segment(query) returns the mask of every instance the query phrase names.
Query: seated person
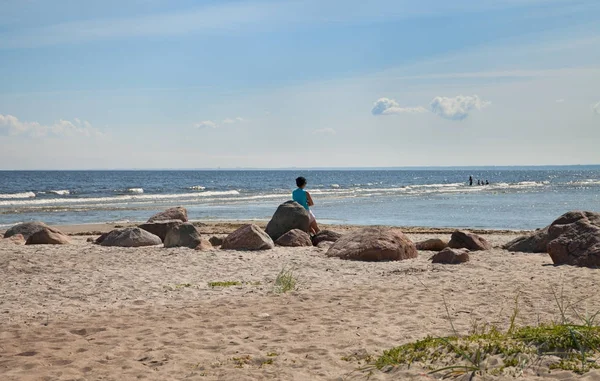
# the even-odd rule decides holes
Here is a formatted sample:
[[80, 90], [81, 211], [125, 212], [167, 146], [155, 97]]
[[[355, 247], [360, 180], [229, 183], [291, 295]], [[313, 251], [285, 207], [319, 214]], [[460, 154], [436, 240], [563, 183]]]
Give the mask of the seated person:
[[310, 232], [313, 234], [319, 233], [319, 229], [317, 224], [316, 219], [313, 213], [310, 209], [314, 204], [310, 194], [305, 189], [307, 182], [304, 177], [298, 177], [296, 180], [296, 184], [298, 188], [292, 192], [292, 199], [296, 202], [303, 206], [308, 212], [309, 216]]

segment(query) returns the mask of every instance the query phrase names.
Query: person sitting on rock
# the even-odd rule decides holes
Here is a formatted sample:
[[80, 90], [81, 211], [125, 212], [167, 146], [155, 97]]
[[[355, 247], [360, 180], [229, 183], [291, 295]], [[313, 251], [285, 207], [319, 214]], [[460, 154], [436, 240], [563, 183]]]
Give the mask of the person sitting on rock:
[[314, 203], [311, 196], [309, 192], [304, 189], [307, 183], [306, 179], [303, 177], [298, 177], [296, 180], [296, 184], [298, 188], [292, 192], [292, 199], [296, 202], [303, 206], [307, 211], [309, 215], [310, 233], [314, 234], [318, 233], [320, 229], [319, 229], [314, 215], [310, 208]]

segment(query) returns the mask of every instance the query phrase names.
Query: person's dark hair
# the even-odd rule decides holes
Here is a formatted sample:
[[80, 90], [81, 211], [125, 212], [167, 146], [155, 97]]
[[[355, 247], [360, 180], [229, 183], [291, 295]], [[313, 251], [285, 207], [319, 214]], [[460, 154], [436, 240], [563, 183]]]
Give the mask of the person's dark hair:
[[306, 185], [307, 182], [305, 178], [303, 177], [300, 177], [296, 178], [296, 185], [299, 187], [304, 186], [302, 185]]

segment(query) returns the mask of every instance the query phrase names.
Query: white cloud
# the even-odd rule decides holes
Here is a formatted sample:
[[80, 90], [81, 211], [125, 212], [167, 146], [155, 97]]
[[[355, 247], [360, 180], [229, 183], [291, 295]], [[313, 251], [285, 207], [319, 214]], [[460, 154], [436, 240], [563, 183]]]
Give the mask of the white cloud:
[[0, 130], [6, 129], [9, 135], [27, 135], [33, 137], [58, 136], [76, 136], [76, 135], [89, 137], [94, 136], [102, 136], [101, 132], [95, 128], [87, 121], [75, 118], [73, 122], [66, 120], [60, 120], [51, 125], [43, 125], [37, 122], [23, 122], [14, 116], [0, 114]]
[[492, 103], [490, 102], [484, 101], [476, 95], [470, 96], [464, 96], [460, 95], [452, 98], [437, 96], [430, 102], [430, 108], [433, 113], [443, 118], [453, 120], [463, 120], [468, 117], [470, 111], [475, 110], [480, 110]]
[[600, 101], [598, 102], [594, 105], [593, 104], [592, 109], [595, 113], [600, 115]]
[[332, 128], [321, 128], [323, 129], [318, 129], [313, 131], [313, 134], [322, 135], [336, 135], [336, 131]]
[[372, 114], [377, 116], [380, 115], [390, 115], [408, 113], [422, 113], [427, 111], [426, 109], [420, 106], [416, 107], [401, 107], [395, 100], [383, 97], [374, 102], [373, 107], [371, 111]]
[[240, 123], [245, 121], [244, 118], [240, 117], [235, 117], [237, 118], [227, 118], [222, 121], [223, 124], [231, 124]]
[[194, 127], [199, 129], [210, 128], [217, 128], [217, 124], [215, 122], [208, 120], [204, 121], [202, 121], [198, 123], [195, 124]]

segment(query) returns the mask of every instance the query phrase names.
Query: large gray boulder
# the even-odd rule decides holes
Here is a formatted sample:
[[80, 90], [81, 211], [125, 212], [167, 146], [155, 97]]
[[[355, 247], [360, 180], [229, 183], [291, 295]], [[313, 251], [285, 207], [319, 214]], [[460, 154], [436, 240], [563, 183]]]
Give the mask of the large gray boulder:
[[326, 254], [327, 256], [350, 260], [369, 261], [391, 261], [408, 259], [417, 257], [418, 253], [413, 242], [398, 229], [379, 227], [367, 227], [355, 232], [349, 233], [343, 236], [330, 247]]
[[288, 247], [314, 246], [308, 233], [298, 229], [293, 229], [283, 235], [278, 239], [275, 242], [276, 245]]
[[162, 212], [160, 212], [152, 216], [147, 222], [151, 222], [169, 220], [179, 220], [183, 222], [188, 222], [188, 217], [187, 210], [183, 207], [173, 207], [175, 208], [170, 208]]
[[17, 234], [21, 234], [24, 238], [26, 240], [32, 235], [44, 229], [50, 228], [49, 226], [42, 222], [37, 221], [31, 222], [23, 223], [16, 225], [7, 230], [4, 235], [4, 238], [8, 238]]
[[266, 227], [266, 233], [274, 240], [276, 240], [289, 231], [294, 229], [298, 229], [308, 233], [309, 231], [309, 215], [307, 210], [295, 201], [287, 201], [279, 206]]
[[274, 242], [258, 225], [250, 224], [241, 227], [227, 236], [224, 240], [221, 248], [227, 250], [248, 250], [252, 251], [259, 250], [266, 250], [274, 248]]
[[48, 228], [44, 228], [29, 236], [29, 237], [26, 241], [25, 245], [35, 245], [46, 244], [59, 245], [70, 244], [71, 242], [67, 236], [59, 231], [55, 229]]
[[555, 265], [560, 265], [564, 264], [589, 267], [600, 267], [600, 213], [584, 211], [574, 211], [567, 213], [560, 217], [551, 224], [548, 229], [548, 236], [549, 242], [547, 246], [547, 251]]
[[195, 226], [190, 223], [182, 223], [179, 225], [174, 226], [168, 231], [164, 240], [164, 248], [179, 247], [196, 248], [201, 242], [200, 234], [197, 230]]
[[162, 240], [157, 236], [147, 231], [136, 227], [130, 228], [116, 229], [108, 233], [99, 244], [103, 246], [134, 247], [151, 246], [162, 244]]
[[174, 220], [158, 220], [153, 222], [149, 222], [139, 225], [138, 227], [160, 237], [164, 243], [168, 231], [184, 223], [180, 220], [176, 219]]
[[471, 232], [458, 230], [453, 232], [448, 247], [457, 249], [461, 248], [465, 248], [471, 251], [475, 251], [490, 250], [492, 247], [490, 243], [484, 238]]

